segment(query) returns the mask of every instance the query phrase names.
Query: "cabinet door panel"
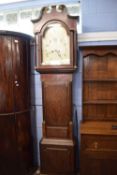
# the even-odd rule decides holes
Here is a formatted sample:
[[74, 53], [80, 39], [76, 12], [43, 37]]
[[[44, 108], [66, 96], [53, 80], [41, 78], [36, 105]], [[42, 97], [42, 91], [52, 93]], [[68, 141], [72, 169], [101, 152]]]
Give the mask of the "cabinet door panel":
[[99, 135], [81, 135], [81, 155], [80, 153], [81, 159], [81, 175], [112, 175], [117, 174], [117, 165], [116, 167], [117, 159], [117, 149], [116, 151], [117, 145], [117, 137], [113, 135], [109, 136]]
[[19, 174], [21, 173], [17, 172], [18, 166], [18, 162], [16, 148], [16, 143], [15, 126], [15, 117], [13, 116], [0, 116], [0, 174], [3, 175], [9, 175], [9, 173], [10, 171], [10, 174], [15, 175], [19, 173]]
[[22, 39], [18, 38], [14, 38], [12, 42], [13, 54], [13, 60], [14, 76], [14, 87], [15, 97], [14, 95], [15, 103], [15, 110], [18, 111], [27, 109], [29, 106], [29, 98], [28, 93], [29, 95], [28, 78], [28, 61], [27, 52], [28, 46], [26, 41]]
[[9, 113], [13, 111], [13, 89], [12, 84], [13, 86], [12, 81], [12, 60], [11, 43], [11, 37], [7, 37], [1, 36], [0, 39], [0, 101], [1, 99], [0, 108], [0, 113]]
[[30, 170], [32, 167], [33, 162], [32, 164], [33, 157], [32, 154], [32, 145], [31, 138], [30, 121], [30, 113], [28, 112], [24, 112], [26, 113], [18, 114], [16, 116], [16, 120], [17, 136], [18, 152], [20, 163], [20, 164], [22, 171], [26, 173], [26, 171]]
[[100, 159], [96, 157], [93, 157], [93, 158], [90, 156], [84, 156], [83, 158], [83, 155], [81, 161], [81, 165], [80, 174], [83, 175], [113, 175], [117, 174], [117, 159], [113, 160], [114, 159], [108, 158], [106, 156], [106, 159], [102, 158]]

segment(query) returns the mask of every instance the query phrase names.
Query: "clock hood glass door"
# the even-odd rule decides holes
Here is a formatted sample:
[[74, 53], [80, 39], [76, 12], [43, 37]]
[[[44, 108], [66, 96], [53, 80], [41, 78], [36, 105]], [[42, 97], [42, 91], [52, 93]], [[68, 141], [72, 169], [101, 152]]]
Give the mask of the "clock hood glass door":
[[48, 25], [44, 32], [44, 35], [42, 39], [42, 65], [69, 65], [70, 63], [70, 36], [68, 34], [67, 30], [63, 26], [62, 24], [58, 22], [55, 22]]

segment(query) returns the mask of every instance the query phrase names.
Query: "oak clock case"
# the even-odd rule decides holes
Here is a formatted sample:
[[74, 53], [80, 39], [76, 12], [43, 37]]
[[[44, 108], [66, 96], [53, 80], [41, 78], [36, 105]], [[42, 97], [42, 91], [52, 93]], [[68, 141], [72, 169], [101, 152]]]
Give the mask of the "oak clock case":
[[36, 42], [36, 70], [41, 73], [42, 89], [43, 111], [43, 121], [42, 125], [43, 131], [43, 135], [42, 139], [40, 143], [40, 153], [41, 165], [40, 169], [42, 174], [68, 174], [72, 175], [76, 173], [75, 164], [75, 141], [73, 131], [73, 120], [72, 97], [72, 89], [73, 73], [77, 67], [76, 63], [77, 53], [77, 17], [73, 17], [68, 15], [67, 10], [65, 6], [53, 6], [50, 8], [43, 8], [40, 18], [34, 21], [34, 30]]

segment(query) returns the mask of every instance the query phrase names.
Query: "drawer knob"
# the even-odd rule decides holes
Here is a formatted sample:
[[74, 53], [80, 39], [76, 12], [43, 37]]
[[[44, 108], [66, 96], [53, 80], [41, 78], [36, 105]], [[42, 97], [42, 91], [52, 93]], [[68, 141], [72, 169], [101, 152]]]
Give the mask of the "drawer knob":
[[98, 147], [98, 142], [94, 142], [94, 148], [97, 149]]

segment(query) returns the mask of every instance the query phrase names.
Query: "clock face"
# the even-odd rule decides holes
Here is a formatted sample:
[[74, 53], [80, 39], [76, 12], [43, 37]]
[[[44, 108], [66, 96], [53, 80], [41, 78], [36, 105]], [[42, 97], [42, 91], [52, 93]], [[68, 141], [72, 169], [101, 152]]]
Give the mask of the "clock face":
[[70, 63], [70, 37], [67, 32], [65, 28], [59, 23], [55, 22], [56, 23], [49, 24], [44, 33], [44, 35], [42, 39], [42, 65], [69, 65]]

